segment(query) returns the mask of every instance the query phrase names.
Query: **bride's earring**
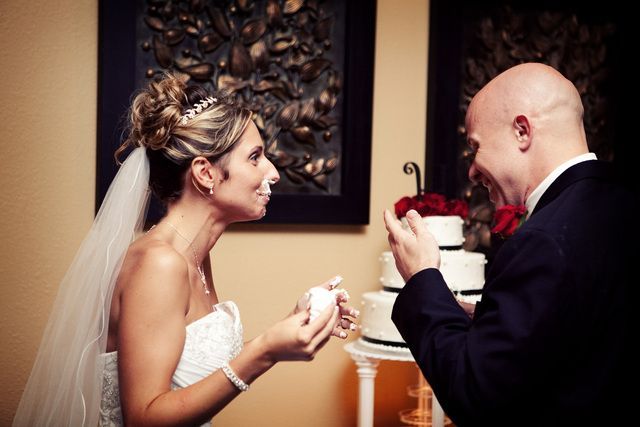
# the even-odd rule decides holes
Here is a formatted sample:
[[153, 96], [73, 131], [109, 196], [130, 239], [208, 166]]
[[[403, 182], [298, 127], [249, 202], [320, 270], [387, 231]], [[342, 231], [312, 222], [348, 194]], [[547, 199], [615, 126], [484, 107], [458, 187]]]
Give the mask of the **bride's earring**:
[[212, 182], [210, 185], [209, 194], [212, 195], [213, 193], [213, 189], [214, 185]]
[[[192, 184], [197, 191], [205, 198], [207, 198], [207, 196], [196, 182], [194, 178], [192, 176], [191, 180]], [[212, 194], [212, 192], [209, 193]]]

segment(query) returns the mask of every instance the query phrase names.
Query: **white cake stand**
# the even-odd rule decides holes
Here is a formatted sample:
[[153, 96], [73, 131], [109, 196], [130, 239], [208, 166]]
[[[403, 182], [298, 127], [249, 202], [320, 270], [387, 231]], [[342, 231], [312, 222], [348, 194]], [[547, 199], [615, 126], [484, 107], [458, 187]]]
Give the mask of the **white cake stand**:
[[[408, 349], [388, 346], [373, 346], [360, 339], [346, 344], [344, 348], [351, 356], [358, 368], [357, 371], [359, 382], [358, 415], [358, 427], [373, 427], [375, 378], [377, 374], [377, 368], [380, 361], [385, 360], [404, 362], [416, 362]], [[444, 413], [434, 393], [432, 401], [432, 427], [444, 427]]]

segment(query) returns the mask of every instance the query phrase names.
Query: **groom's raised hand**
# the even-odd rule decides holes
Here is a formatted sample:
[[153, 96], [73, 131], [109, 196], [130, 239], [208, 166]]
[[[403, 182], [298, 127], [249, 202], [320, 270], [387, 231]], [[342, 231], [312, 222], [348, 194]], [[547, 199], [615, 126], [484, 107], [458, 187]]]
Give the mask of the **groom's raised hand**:
[[395, 219], [389, 210], [384, 210], [384, 217], [385, 226], [388, 232], [388, 240], [395, 259], [397, 269], [406, 282], [416, 273], [427, 268], [439, 268], [440, 264], [440, 254], [438, 245], [433, 235], [429, 232], [420, 215], [414, 210], [410, 210], [406, 216], [410, 231], [403, 229], [399, 220]]

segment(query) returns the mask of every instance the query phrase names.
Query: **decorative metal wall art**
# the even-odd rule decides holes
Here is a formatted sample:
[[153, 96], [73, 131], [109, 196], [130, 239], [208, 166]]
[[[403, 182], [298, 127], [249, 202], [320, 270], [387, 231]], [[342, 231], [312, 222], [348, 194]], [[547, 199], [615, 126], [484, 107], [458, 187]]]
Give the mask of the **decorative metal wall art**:
[[115, 16], [125, 8], [133, 16], [135, 37], [132, 42], [134, 69], [134, 88], [142, 87], [167, 70], [177, 70], [188, 75], [194, 82], [206, 87], [230, 92], [254, 113], [253, 118], [265, 142], [267, 156], [280, 171], [281, 180], [273, 189], [274, 193], [267, 215], [261, 222], [294, 223], [368, 223], [370, 140], [375, 2], [363, 0], [345, 2], [339, 0], [148, 0], [136, 2], [134, 9], [123, 1], [101, 3], [102, 39], [118, 37], [107, 32], [109, 8]]
[[465, 249], [487, 251], [490, 246], [490, 223], [493, 217], [493, 207], [483, 186], [471, 184], [467, 177], [471, 154], [467, 145], [464, 121], [467, 107], [474, 94], [496, 75], [514, 65], [525, 62], [542, 62], [555, 67], [576, 85], [585, 107], [585, 126], [590, 149], [601, 159], [614, 162], [621, 134], [614, 125], [621, 123], [614, 103], [620, 99], [622, 85], [620, 81], [620, 15], [616, 9], [604, 7], [594, 8], [573, 2], [558, 2], [551, 4], [525, 5], [509, 0], [480, 3], [464, 0], [451, 1], [431, 0], [431, 18], [428, 123], [426, 168], [428, 187], [451, 196], [463, 197], [470, 203], [470, 216], [465, 226]]
[[240, 0], [224, 2], [149, 0], [139, 13], [145, 25], [138, 25], [139, 48], [149, 53], [140, 57], [142, 63], [138, 75], [150, 78], [168, 69], [177, 69], [205, 86], [234, 93], [254, 114], [254, 120], [267, 144], [267, 155], [280, 170], [282, 178], [277, 187], [277, 193], [339, 194], [342, 175], [338, 167], [341, 156], [342, 77], [344, 46], [335, 40], [344, 40], [345, 3], [340, 1], [326, 2], [295, 0], [278, 1]]

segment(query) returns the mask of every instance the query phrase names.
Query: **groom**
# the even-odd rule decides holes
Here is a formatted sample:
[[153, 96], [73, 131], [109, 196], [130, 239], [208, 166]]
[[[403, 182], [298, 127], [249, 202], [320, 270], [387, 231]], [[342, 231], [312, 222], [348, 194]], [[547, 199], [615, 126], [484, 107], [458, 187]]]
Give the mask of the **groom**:
[[443, 407], [457, 426], [516, 426], [619, 425], [632, 418], [630, 356], [631, 321], [630, 303], [631, 277], [637, 277], [637, 256], [622, 247], [620, 241], [639, 242], [635, 218], [638, 200], [614, 183], [610, 163], [599, 161], [588, 150], [583, 123], [583, 107], [577, 89], [555, 69], [541, 64], [529, 63], [516, 66], [497, 76], [475, 95], [468, 109], [466, 119], [467, 140], [475, 155], [469, 171], [470, 180], [484, 184], [495, 206], [524, 205], [528, 213], [526, 221], [500, 248], [487, 275], [483, 295], [471, 319], [457, 303], [438, 269], [440, 261], [438, 245], [415, 211], [407, 215], [412, 233], [405, 231], [387, 210], [384, 215], [389, 240], [399, 271], [407, 283], [395, 302], [392, 318]]

